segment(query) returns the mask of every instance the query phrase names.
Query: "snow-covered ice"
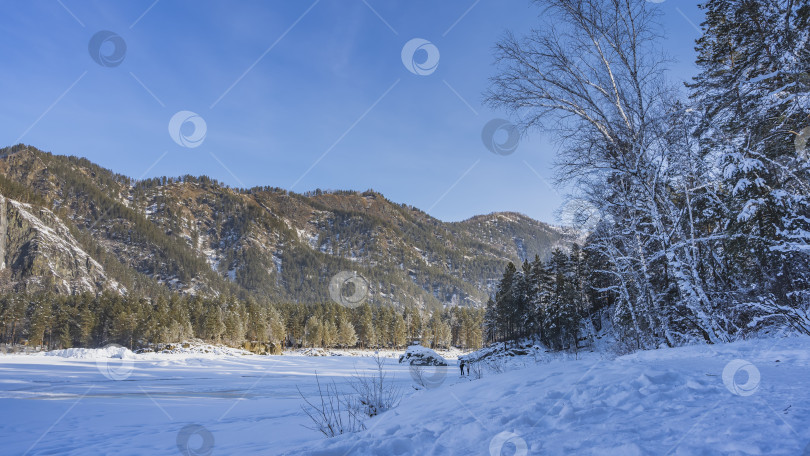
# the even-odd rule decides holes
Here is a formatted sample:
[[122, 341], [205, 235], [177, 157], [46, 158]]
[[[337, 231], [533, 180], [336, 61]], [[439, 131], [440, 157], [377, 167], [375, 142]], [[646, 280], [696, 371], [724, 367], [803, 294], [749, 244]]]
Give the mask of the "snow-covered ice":
[[[225, 355], [214, 353], [162, 354], [135, 354], [121, 347], [96, 350], [72, 349], [34, 355], [0, 355], [0, 408], [7, 418], [0, 423], [0, 455], [32, 454], [179, 454], [177, 443], [180, 431], [188, 425], [201, 425], [214, 437], [214, 454], [277, 454], [321, 438], [319, 434], [304, 427], [310, 423], [300, 408], [302, 401], [296, 386], [305, 394], [312, 395], [315, 389], [314, 373], [340, 382], [374, 365], [370, 357], [256, 356]], [[398, 367], [395, 357], [387, 360], [396, 379], [404, 385], [411, 380], [406, 367]]]
[[178, 439], [195, 449], [207, 442], [213, 443], [213, 454], [335, 454], [414, 455], [481, 454], [690, 455], [801, 455], [810, 442], [810, 336], [774, 340], [753, 340], [718, 346], [699, 346], [643, 352], [611, 359], [592, 354], [581, 355], [579, 360], [554, 360], [537, 364], [527, 357], [528, 366], [476, 380], [461, 378], [451, 364], [445, 381], [438, 388], [414, 390], [407, 366], [389, 357], [387, 367], [406, 392], [399, 407], [369, 420], [365, 431], [328, 440], [302, 425], [308, 425], [296, 387], [311, 396], [315, 387], [315, 375], [341, 383], [356, 372], [374, 366], [371, 358], [346, 356], [233, 356], [210, 353], [132, 355], [128, 352], [100, 353], [78, 350], [58, 356], [30, 355], [0, 355], [0, 406], [5, 419], [0, 422], [0, 454], [178, 454]]

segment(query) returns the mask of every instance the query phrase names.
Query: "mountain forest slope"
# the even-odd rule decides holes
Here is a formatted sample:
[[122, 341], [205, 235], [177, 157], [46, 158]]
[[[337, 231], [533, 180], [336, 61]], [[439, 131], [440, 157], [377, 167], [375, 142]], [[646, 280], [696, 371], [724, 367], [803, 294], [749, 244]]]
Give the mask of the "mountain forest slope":
[[272, 187], [233, 189], [207, 177], [152, 178], [140, 181], [112, 172], [82, 158], [54, 155], [29, 146], [19, 145], [0, 150], [0, 282], [0, 291], [48, 291], [67, 293], [112, 291], [150, 295], [172, 291], [185, 294], [255, 296], [279, 301], [318, 302], [329, 300], [329, 279], [342, 270], [354, 271], [369, 281], [369, 302], [379, 304], [413, 304], [430, 309], [443, 305], [483, 306], [507, 262], [549, 256], [553, 249], [571, 245], [577, 233], [542, 223], [517, 213], [493, 213], [454, 223], [442, 222], [411, 206], [391, 202], [377, 192], [321, 191], [299, 194]]

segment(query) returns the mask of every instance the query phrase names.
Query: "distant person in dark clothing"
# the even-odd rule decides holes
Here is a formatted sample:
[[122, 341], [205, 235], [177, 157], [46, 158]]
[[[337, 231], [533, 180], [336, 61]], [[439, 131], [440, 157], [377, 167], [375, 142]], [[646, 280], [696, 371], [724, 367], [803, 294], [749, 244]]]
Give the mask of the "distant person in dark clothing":
[[466, 363], [466, 372], [468, 377], [470, 374], [470, 363]]
[[464, 360], [460, 360], [460, 369], [462, 378], [464, 376], [464, 372], [465, 362]]

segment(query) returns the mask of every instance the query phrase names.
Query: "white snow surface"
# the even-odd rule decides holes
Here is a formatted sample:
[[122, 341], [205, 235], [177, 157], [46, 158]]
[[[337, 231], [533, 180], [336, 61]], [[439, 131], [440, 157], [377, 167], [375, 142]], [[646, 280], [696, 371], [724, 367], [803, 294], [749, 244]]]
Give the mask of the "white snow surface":
[[[810, 336], [746, 341], [716, 346], [696, 346], [643, 352], [612, 358], [580, 353], [578, 360], [548, 357], [537, 363], [534, 356], [511, 364], [505, 374], [484, 373], [483, 379], [460, 378], [456, 366], [448, 366], [438, 387], [415, 390], [408, 366], [387, 358], [386, 368], [405, 393], [401, 405], [366, 422], [368, 430], [327, 440], [309, 428], [296, 387], [308, 396], [315, 394], [315, 372], [324, 380], [343, 385], [352, 374], [372, 368], [372, 358], [355, 356], [249, 356], [208, 353], [134, 354], [125, 349], [88, 350], [71, 349], [45, 355], [0, 355], [0, 407], [6, 419], [0, 421], [0, 454], [180, 454], [177, 441], [186, 425], [201, 425], [210, 435], [213, 454], [366, 455], [509, 455], [513, 454], [654, 455], [803, 455], [810, 442]], [[205, 440], [194, 434], [188, 448], [198, 448]], [[114, 379], [105, 369], [113, 365]]]

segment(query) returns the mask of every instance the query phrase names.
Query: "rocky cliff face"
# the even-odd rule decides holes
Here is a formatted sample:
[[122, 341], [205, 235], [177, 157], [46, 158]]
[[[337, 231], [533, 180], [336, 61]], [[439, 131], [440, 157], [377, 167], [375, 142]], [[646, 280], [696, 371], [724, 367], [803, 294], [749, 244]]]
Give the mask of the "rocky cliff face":
[[95, 292], [110, 290], [125, 292], [116, 281], [107, 277], [102, 266], [82, 249], [67, 227], [49, 210], [36, 207], [0, 196], [0, 260], [5, 280], [0, 284], [4, 289], [14, 291], [25, 291], [47, 289], [62, 293]]
[[0, 193], [6, 194], [6, 234], [0, 248], [7, 267], [0, 275], [9, 287], [31, 289], [38, 286], [65, 292], [105, 289], [147, 291], [157, 286], [185, 293], [213, 295], [224, 293], [251, 294], [277, 300], [316, 302], [329, 300], [329, 281], [341, 271], [353, 271], [368, 280], [368, 299], [373, 303], [440, 305], [483, 305], [507, 262], [548, 256], [553, 248], [569, 246], [577, 234], [512, 213], [489, 214], [458, 223], [444, 223], [415, 208], [391, 202], [378, 193], [345, 191], [298, 194], [275, 188], [232, 189], [206, 177], [161, 178], [137, 182], [79, 158], [50, 155], [26, 146], [0, 150]]
[[6, 200], [1, 194], [0, 197], [0, 271], [6, 270], [6, 239], [8, 235], [8, 230]]

